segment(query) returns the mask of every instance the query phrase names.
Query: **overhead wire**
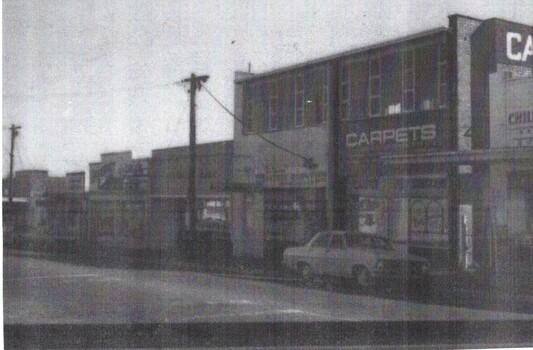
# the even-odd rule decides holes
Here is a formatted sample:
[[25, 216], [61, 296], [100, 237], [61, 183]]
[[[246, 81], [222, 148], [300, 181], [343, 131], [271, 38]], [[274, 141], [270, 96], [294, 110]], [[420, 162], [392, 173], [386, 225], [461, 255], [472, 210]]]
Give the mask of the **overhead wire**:
[[[257, 136], [272, 146], [303, 160], [306, 167], [315, 167], [316, 165], [311, 157], [307, 157], [293, 151], [282, 146], [267, 138], [263, 135], [257, 132], [252, 133]], [[244, 121], [239, 118], [224, 105], [219, 99], [214, 96], [206, 86], [202, 84], [202, 87], [215, 102], [229, 114], [238, 122], [242, 125], [244, 125]]]
[[136, 87], [121, 89], [99, 90], [87, 92], [58, 92], [36, 93], [22, 93], [18, 94], [14, 93], [3, 93], [2, 96], [9, 98], [17, 98], [38, 97], [42, 97], [81, 96], [89, 96], [110, 93], [132, 92], [152, 90], [160, 88], [167, 87], [174, 85], [176, 83], [173, 82], [169, 83], [165, 83], [148, 86], [144, 86]]

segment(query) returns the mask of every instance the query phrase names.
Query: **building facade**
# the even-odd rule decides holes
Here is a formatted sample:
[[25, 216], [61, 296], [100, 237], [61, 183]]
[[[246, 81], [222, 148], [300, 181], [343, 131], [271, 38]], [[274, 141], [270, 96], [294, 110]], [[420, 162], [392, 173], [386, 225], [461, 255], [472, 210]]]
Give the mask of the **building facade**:
[[47, 189], [40, 201], [40, 205], [45, 208], [46, 214], [46, 229], [50, 242], [58, 243], [65, 249], [79, 249], [85, 243], [86, 231], [87, 206], [85, 192], [85, 172], [69, 172], [63, 177], [49, 177], [47, 183]]
[[326, 190], [328, 159], [328, 130], [327, 123], [330, 114], [328, 65], [316, 64], [265, 74], [254, 75], [237, 73], [235, 84], [235, 115], [243, 123], [235, 123], [234, 140], [234, 171], [231, 185], [232, 205], [232, 217], [231, 230], [233, 237], [235, 255], [279, 260], [280, 253], [286, 246], [300, 243], [308, 239], [310, 233], [319, 228], [326, 228]]
[[[13, 202], [9, 204], [8, 197], [8, 193], [5, 193], [6, 197], [3, 200], [3, 214], [4, 242], [9, 245], [16, 244], [27, 241], [29, 236], [37, 236], [42, 237], [45, 232], [39, 229], [46, 223], [46, 212], [40, 202], [47, 189], [48, 171], [44, 170], [22, 170], [16, 172], [13, 181]], [[4, 182], [8, 185], [8, 179]]]
[[[148, 225], [146, 247], [155, 252], [171, 252], [177, 248], [178, 241], [183, 239], [189, 228], [189, 212], [188, 201], [190, 160], [189, 155], [189, 146], [153, 150], [149, 168], [148, 201], [147, 217]], [[230, 199], [226, 193], [226, 189], [232, 169], [233, 157], [233, 141], [223, 141], [196, 145], [196, 182], [198, 231], [204, 230], [227, 232], [227, 225], [229, 218]]]
[[[237, 76], [235, 84], [235, 112], [244, 123], [235, 127], [234, 220], [232, 230], [242, 245], [236, 253], [265, 257], [268, 242], [274, 239], [283, 242], [280, 246], [303, 243], [314, 233], [326, 227], [343, 228], [385, 236], [395, 242], [396, 247], [426, 256], [436, 265], [491, 271], [502, 265], [499, 250], [514, 255], [498, 241], [517, 241], [509, 237], [515, 233], [528, 242], [531, 229], [531, 171], [533, 165], [533, 149], [531, 145], [531, 101], [533, 49], [531, 41], [532, 27], [497, 19], [482, 20], [458, 15], [449, 16], [449, 26], [374, 45], [263, 74]], [[301, 156], [314, 159], [314, 167], [307, 167]], [[312, 206], [303, 198], [314, 198]], [[266, 139], [284, 148], [273, 147]], [[305, 208], [312, 208], [307, 216]]]
[[107, 153], [101, 155], [101, 162], [89, 163], [90, 175], [88, 201], [89, 218], [88, 227], [88, 240], [94, 244], [115, 248], [135, 250], [143, 249], [144, 245], [145, 219], [149, 161], [149, 158], [133, 159], [131, 151]]
[[79, 172], [68, 173], [62, 177], [50, 177], [47, 170], [23, 170], [15, 172], [13, 208], [14, 212], [10, 212], [9, 203], [5, 198], [4, 205], [4, 222], [9, 223], [11, 219], [15, 222], [14, 226], [3, 232], [13, 231], [11, 237], [6, 237], [8, 244], [22, 245], [33, 244], [45, 246], [51, 246], [61, 241], [71, 244], [81, 244], [85, 229], [86, 208], [85, 201], [85, 172]]

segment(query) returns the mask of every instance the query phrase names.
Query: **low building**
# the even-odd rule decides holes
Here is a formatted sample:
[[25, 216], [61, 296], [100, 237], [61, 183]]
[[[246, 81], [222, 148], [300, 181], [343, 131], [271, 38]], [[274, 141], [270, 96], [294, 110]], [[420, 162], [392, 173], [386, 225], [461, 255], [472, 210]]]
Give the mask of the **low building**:
[[90, 172], [88, 200], [88, 240], [94, 244], [111, 248], [136, 250], [144, 248], [145, 219], [149, 158], [133, 159], [131, 151], [120, 152], [106, 153], [101, 155], [101, 161], [89, 164]]
[[[149, 204], [147, 214], [148, 225], [146, 246], [155, 251], [161, 252], [174, 250], [189, 228], [189, 212], [188, 201], [190, 160], [189, 155], [189, 146], [153, 150], [150, 163], [149, 178]], [[198, 231], [210, 231], [227, 232], [227, 227], [230, 203], [226, 190], [232, 169], [233, 159], [233, 141], [223, 141], [197, 145], [196, 151], [197, 157], [196, 182]]]
[[24, 198], [27, 203], [27, 209], [25, 219], [18, 219], [24, 221], [23, 230], [18, 232], [14, 232], [14, 241], [26, 241], [34, 237], [42, 238], [46, 236], [46, 232], [43, 227], [47, 224], [46, 211], [41, 202], [43, 195], [47, 192], [48, 176], [48, 170], [20, 170], [15, 172], [13, 193], [14, 197]]
[[85, 244], [87, 219], [87, 208], [85, 192], [85, 172], [71, 172], [62, 177], [49, 177], [46, 191], [40, 201], [40, 205], [45, 208], [46, 214], [46, 231], [51, 243], [58, 249], [80, 249]]
[[50, 177], [47, 170], [22, 170], [16, 172], [14, 182], [14, 194], [13, 203], [10, 204], [8, 198], [4, 198], [4, 206], [3, 210], [5, 227], [8, 228], [3, 232], [12, 232], [11, 237], [5, 237], [8, 244], [24, 247], [30, 246], [36, 249], [46, 249], [60, 241], [67, 242], [72, 246], [81, 243], [85, 229], [85, 209], [84, 188], [85, 172], [68, 173], [63, 177]]

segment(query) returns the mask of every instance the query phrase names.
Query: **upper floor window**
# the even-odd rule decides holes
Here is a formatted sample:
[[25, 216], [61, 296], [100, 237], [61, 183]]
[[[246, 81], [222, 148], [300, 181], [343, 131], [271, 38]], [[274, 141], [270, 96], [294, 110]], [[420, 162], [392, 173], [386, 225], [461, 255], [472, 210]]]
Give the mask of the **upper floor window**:
[[341, 119], [349, 119], [350, 113], [350, 104], [351, 88], [350, 90], [351, 85], [350, 72], [351, 61], [343, 61], [340, 66], [340, 111], [339, 109]]
[[253, 116], [255, 107], [253, 102], [249, 100], [247, 103], [244, 115], [243, 116], [243, 129], [244, 133], [252, 133], [253, 131], [252, 122], [254, 118]]
[[438, 107], [445, 107], [447, 104], [447, 67], [446, 52], [444, 49], [444, 45], [442, 44], [439, 49], [438, 56]]
[[264, 117], [262, 113], [263, 109], [262, 107], [263, 103], [262, 99], [263, 91], [263, 84], [257, 81], [256, 82], [252, 82], [245, 85], [244, 104], [242, 121], [243, 123], [243, 133], [247, 134], [251, 133], [260, 132], [261, 128], [260, 126]]
[[403, 50], [402, 59], [402, 111], [406, 112], [415, 110], [415, 53], [414, 49], [409, 49], [404, 51]]
[[371, 57], [369, 61], [369, 113], [371, 117], [379, 116], [381, 111], [381, 67], [380, 56], [376, 55]]
[[315, 124], [321, 124], [326, 122], [327, 115], [329, 110], [328, 109], [328, 76], [326, 67], [322, 67], [316, 70], [318, 75], [319, 75], [319, 79], [318, 79], [320, 87], [318, 88], [320, 89], [316, 100], [315, 115]]
[[269, 130], [277, 130], [279, 125], [279, 83], [277, 79], [274, 79], [268, 82], [268, 120]]
[[388, 50], [380, 55], [381, 76], [380, 80], [381, 90], [380, 88], [381, 98], [381, 114], [390, 115], [396, 115], [401, 113], [402, 99], [402, 81], [401, 58], [400, 52], [396, 50]]
[[304, 114], [305, 99], [304, 86], [304, 75], [301, 71], [295, 74], [294, 87], [294, 126], [299, 127], [303, 126]]

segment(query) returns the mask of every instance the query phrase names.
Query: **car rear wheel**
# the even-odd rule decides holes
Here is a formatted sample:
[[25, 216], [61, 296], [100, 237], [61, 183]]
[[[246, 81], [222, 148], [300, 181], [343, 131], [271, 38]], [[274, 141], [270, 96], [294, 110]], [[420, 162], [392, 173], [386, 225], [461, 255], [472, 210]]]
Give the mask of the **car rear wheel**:
[[367, 288], [371, 285], [372, 281], [372, 279], [371, 275], [369, 271], [366, 267], [354, 267], [353, 272], [353, 277], [355, 281], [356, 287], [361, 288]]

